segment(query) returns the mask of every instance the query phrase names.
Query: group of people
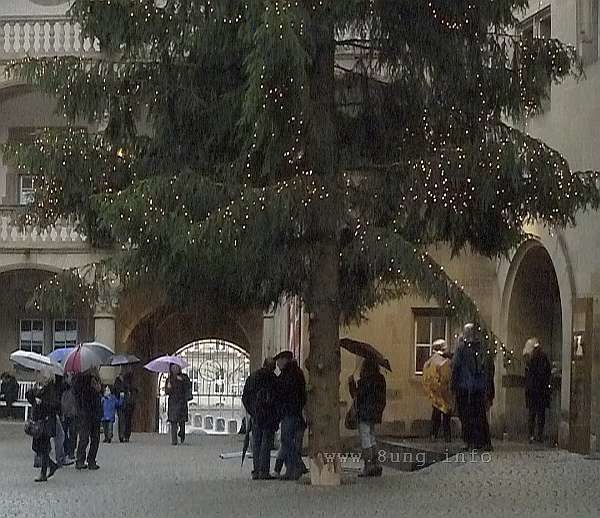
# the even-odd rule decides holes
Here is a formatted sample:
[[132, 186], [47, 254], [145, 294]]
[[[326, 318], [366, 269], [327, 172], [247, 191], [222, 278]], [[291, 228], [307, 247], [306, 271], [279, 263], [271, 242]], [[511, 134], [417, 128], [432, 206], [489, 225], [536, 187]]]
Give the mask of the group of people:
[[[495, 395], [494, 374], [495, 374], [494, 357], [483, 345], [480, 333], [474, 324], [467, 324], [458, 340], [458, 346], [453, 356], [445, 340], [438, 340], [433, 347], [433, 355], [426, 363], [423, 369], [425, 374], [433, 364], [441, 365], [445, 361], [450, 362], [449, 376], [445, 378], [441, 369], [436, 371], [437, 381], [442, 385], [437, 392], [441, 397], [431, 395], [433, 406], [431, 421], [431, 439], [437, 439], [441, 424], [445, 441], [451, 442], [451, 418], [454, 405], [461, 423], [462, 438], [467, 450], [491, 451], [492, 447], [488, 416], [488, 412], [493, 403]], [[543, 441], [546, 409], [549, 407], [551, 395], [551, 364], [538, 339], [531, 339], [531, 350], [524, 351], [525, 361], [525, 392], [527, 405], [529, 412], [529, 432], [530, 442]]]
[[[29, 430], [32, 430], [32, 448], [36, 455], [34, 466], [41, 468], [40, 474], [34, 481], [43, 482], [53, 475], [59, 467], [75, 463], [76, 469], [99, 470], [96, 458], [99, 446], [101, 425], [104, 431], [104, 442], [110, 443], [113, 435], [113, 425], [118, 411], [119, 419], [119, 438], [121, 442], [128, 442], [131, 434], [131, 421], [135, 406], [135, 390], [130, 372], [118, 377], [112, 387], [102, 384], [98, 369], [93, 369], [82, 374], [57, 376], [49, 370], [43, 370], [38, 373], [36, 385], [26, 393], [26, 399], [32, 406]], [[54, 461], [50, 456], [54, 444]]]
[[[277, 478], [284, 480], [297, 480], [308, 471], [302, 459], [302, 445], [306, 424], [303, 413], [307, 398], [305, 377], [291, 351], [283, 351], [273, 358], [266, 358], [261, 368], [251, 374], [247, 380], [243, 389], [242, 402], [250, 418], [248, 426], [252, 437], [253, 467], [252, 476], [253, 480], [266, 480]], [[281, 427], [280, 434], [281, 446], [275, 464], [275, 478], [271, 473], [271, 452], [273, 448], [275, 433]], [[276, 366], [280, 372], [278, 376], [275, 372]], [[281, 473], [285, 466], [285, 474]]]

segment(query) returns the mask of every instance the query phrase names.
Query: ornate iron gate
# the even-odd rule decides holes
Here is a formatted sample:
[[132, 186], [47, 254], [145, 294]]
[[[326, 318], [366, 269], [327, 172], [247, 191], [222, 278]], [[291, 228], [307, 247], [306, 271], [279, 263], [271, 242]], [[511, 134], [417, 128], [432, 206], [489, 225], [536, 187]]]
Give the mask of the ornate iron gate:
[[[211, 434], [233, 434], [238, 432], [245, 413], [241, 399], [244, 384], [250, 372], [249, 354], [232, 343], [217, 339], [210, 339], [193, 342], [178, 350], [176, 355], [183, 357], [189, 365], [184, 371], [190, 378], [192, 385], [193, 400], [189, 402], [189, 419], [187, 431]], [[160, 374], [158, 381], [159, 407], [159, 432], [168, 433], [167, 412], [167, 397], [164, 390], [167, 374]]]

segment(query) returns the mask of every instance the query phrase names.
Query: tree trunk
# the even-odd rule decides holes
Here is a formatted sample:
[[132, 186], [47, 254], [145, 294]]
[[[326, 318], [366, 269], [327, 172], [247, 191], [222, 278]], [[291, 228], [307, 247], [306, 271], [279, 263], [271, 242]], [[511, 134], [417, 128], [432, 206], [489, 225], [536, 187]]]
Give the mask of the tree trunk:
[[339, 461], [339, 385], [340, 369], [339, 332], [340, 311], [339, 298], [339, 263], [338, 230], [342, 205], [336, 180], [338, 163], [334, 120], [335, 100], [335, 80], [334, 76], [335, 48], [333, 22], [327, 13], [313, 20], [313, 40], [315, 52], [310, 81], [310, 122], [306, 155], [310, 167], [328, 186], [328, 197], [319, 204], [319, 209], [313, 215], [312, 232], [317, 238], [315, 258], [311, 265], [311, 282], [306, 294], [306, 303], [310, 314], [309, 329], [310, 351], [306, 365], [309, 372], [308, 416], [311, 457], [311, 482], [315, 485], [339, 485], [341, 480], [341, 469]]
[[313, 280], [309, 305], [310, 316], [309, 325], [310, 353], [306, 363], [309, 373], [308, 406], [309, 435], [311, 458], [311, 481], [313, 485], [339, 485], [341, 478], [341, 467], [339, 461], [340, 436], [339, 425], [340, 418], [339, 391], [339, 381], [341, 368], [339, 344], [339, 311], [338, 294], [339, 258], [336, 243], [321, 244], [319, 255], [314, 266]]

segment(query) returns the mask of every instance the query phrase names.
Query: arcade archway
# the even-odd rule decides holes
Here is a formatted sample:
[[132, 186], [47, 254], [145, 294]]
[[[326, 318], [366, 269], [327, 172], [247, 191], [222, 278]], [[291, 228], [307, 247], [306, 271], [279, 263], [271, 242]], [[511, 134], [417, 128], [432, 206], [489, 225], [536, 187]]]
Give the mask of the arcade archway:
[[[543, 246], [538, 245], [527, 248], [518, 266], [509, 300], [507, 333], [508, 342], [516, 346], [517, 376], [513, 377], [513, 383], [506, 387], [506, 400], [505, 431], [512, 437], [524, 439], [527, 435], [527, 413], [523, 383], [524, 365], [520, 351], [529, 337], [537, 336], [554, 366], [559, 372], [562, 361], [563, 339], [562, 307], [559, 286], [555, 269], [551, 257]], [[552, 402], [547, 421], [546, 434], [553, 442], [557, 442], [560, 416], [560, 390], [556, 389], [553, 393]]]
[[[244, 414], [241, 398], [244, 384], [250, 372], [250, 361], [249, 354], [237, 345], [220, 339], [207, 339], [195, 341], [179, 349], [175, 354], [184, 358], [189, 366], [184, 371], [191, 379], [193, 399], [188, 403], [189, 413], [189, 420], [186, 430], [191, 433], [220, 434], [236, 434], [240, 428]], [[159, 433], [168, 433], [167, 414], [167, 402], [169, 397], [165, 395], [166, 373], [158, 376], [157, 390], [159, 401]]]

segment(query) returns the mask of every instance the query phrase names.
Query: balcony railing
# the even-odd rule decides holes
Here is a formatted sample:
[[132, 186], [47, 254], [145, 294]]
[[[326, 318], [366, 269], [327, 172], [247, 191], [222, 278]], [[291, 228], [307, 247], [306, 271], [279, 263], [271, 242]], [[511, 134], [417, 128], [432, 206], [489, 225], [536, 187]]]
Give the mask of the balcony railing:
[[76, 223], [68, 219], [59, 219], [54, 225], [44, 228], [32, 225], [23, 225], [19, 223], [19, 216], [25, 207], [0, 206], [0, 249], [71, 249], [75, 248], [79, 249], [88, 248], [86, 237], [76, 231]]
[[50, 56], [92, 54], [100, 51], [98, 42], [82, 37], [80, 25], [65, 17], [0, 17], [0, 61], [4, 61], [29, 56], [41, 57]]

